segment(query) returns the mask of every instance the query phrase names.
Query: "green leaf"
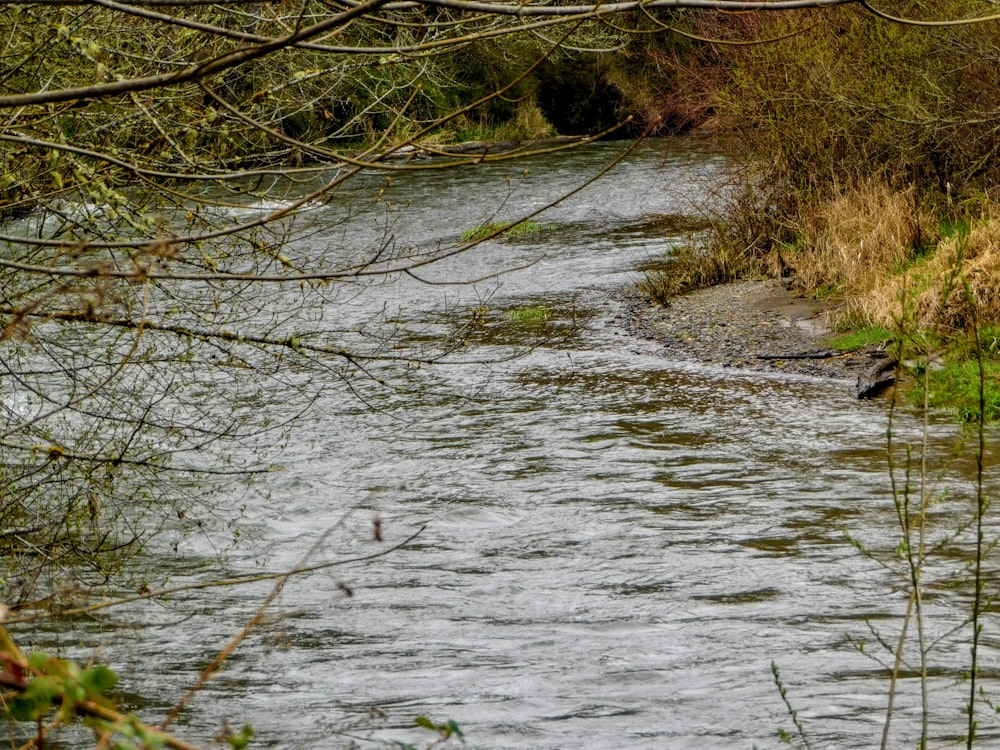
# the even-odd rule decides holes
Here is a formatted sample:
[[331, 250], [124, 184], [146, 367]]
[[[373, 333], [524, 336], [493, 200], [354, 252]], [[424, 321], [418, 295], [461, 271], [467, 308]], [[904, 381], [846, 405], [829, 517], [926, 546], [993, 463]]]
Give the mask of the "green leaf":
[[80, 683], [84, 688], [89, 696], [101, 696], [105, 695], [117, 685], [118, 677], [110, 668], [105, 665], [98, 665], [84, 671], [80, 679]]
[[11, 718], [17, 721], [37, 721], [46, 715], [52, 707], [54, 700], [59, 694], [59, 687], [60, 681], [51, 677], [40, 677], [33, 680], [28, 686], [23, 693], [10, 699], [8, 713]]
[[464, 735], [459, 726], [454, 720], [448, 720], [446, 725], [448, 730], [450, 734], [453, 734], [458, 737], [464, 741]]
[[163, 733], [142, 724], [134, 717], [130, 715], [133, 720], [135, 727], [137, 739], [143, 743], [143, 746], [149, 750], [157, 750], [165, 746], [167, 742], [167, 736]]
[[29, 666], [34, 670], [47, 673], [51, 671], [50, 666], [54, 660], [44, 652], [35, 652], [30, 655], [28, 662]]

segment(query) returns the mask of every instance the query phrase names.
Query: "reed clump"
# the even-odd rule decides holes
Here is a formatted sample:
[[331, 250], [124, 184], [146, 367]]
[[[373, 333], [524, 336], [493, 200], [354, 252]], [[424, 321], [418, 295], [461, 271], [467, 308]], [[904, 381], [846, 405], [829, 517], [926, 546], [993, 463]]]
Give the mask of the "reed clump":
[[668, 261], [661, 267], [648, 270], [638, 284], [639, 292], [658, 304], [667, 305], [670, 299], [690, 291], [732, 281], [761, 273], [765, 268], [764, 259], [731, 243], [714, 246], [696, 241], [691, 241], [672, 250]]
[[840, 191], [829, 200], [815, 206], [801, 219], [801, 228], [797, 233], [798, 246], [789, 261], [794, 273], [796, 286], [808, 293], [824, 287], [844, 288], [846, 295], [862, 295], [874, 288], [885, 275], [903, 267], [929, 242], [933, 241], [937, 222], [919, 205], [913, 190], [894, 191], [884, 183], [870, 180], [850, 190]]
[[948, 335], [966, 330], [973, 324], [973, 313], [977, 315], [977, 326], [988, 326], [1000, 322], [1000, 216], [990, 216], [974, 223], [968, 231], [940, 240], [935, 249], [906, 272], [882, 280], [872, 291], [868, 317], [874, 322], [891, 324], [891, 301], [906, 300], [914, 325], [922, 329], [933, 329]]

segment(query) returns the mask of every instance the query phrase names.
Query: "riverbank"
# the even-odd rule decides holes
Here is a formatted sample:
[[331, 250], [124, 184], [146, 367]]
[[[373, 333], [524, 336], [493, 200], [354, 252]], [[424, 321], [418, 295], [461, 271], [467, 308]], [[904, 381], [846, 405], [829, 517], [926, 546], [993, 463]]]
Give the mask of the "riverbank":
[[827, 324], [833, 308], [830, 304], [798, 296], [778, 280], [749, 280], [714, 286], [676, 297], [666, 306], [651, 303], [633, 292], [627, 301], [629, 330], [634, 334], [660, 343], [666, 357], [744, 369], [789, 372], [844, 381], [853, 387], [860, 376], [867, 373], [886, 357], [877, 346], [846, 353], [835, 351], [828, 343], [834, 335]]

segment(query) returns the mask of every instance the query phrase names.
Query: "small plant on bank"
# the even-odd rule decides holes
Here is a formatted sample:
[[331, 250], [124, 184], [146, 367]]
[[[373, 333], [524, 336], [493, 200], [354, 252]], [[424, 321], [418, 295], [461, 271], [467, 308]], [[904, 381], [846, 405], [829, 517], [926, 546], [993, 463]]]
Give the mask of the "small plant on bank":
[[748, 251], [741, 250], [735, 245], [720, 245], [710, 249], [696, 244], [682, 245], [673, 250], [662, 267], [647, 271], [638, 284], [639, 291], [653, 302], [666, 306], [672, 298], [691, 291], [760, 274], [763, 269], [763, 261]]
[[814, 291], [812, 296], [816, 299], [825, 301], [835, 299], [839, 297], [841, 293], [841, 289], [839, 285], [835, 284], [823, 284]]

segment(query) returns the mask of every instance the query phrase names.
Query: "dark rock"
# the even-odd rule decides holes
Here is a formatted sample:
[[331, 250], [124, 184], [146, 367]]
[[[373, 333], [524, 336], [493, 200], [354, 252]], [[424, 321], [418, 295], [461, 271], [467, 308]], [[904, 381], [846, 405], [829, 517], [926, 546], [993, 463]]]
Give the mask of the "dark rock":
[[857, 395], [860, 399], [873, 397], [896, 382], [895, 372], [898, 362], [893, 358], [886, 356], [877, 360], [868, 371], [859, 374], [857, 381]]

